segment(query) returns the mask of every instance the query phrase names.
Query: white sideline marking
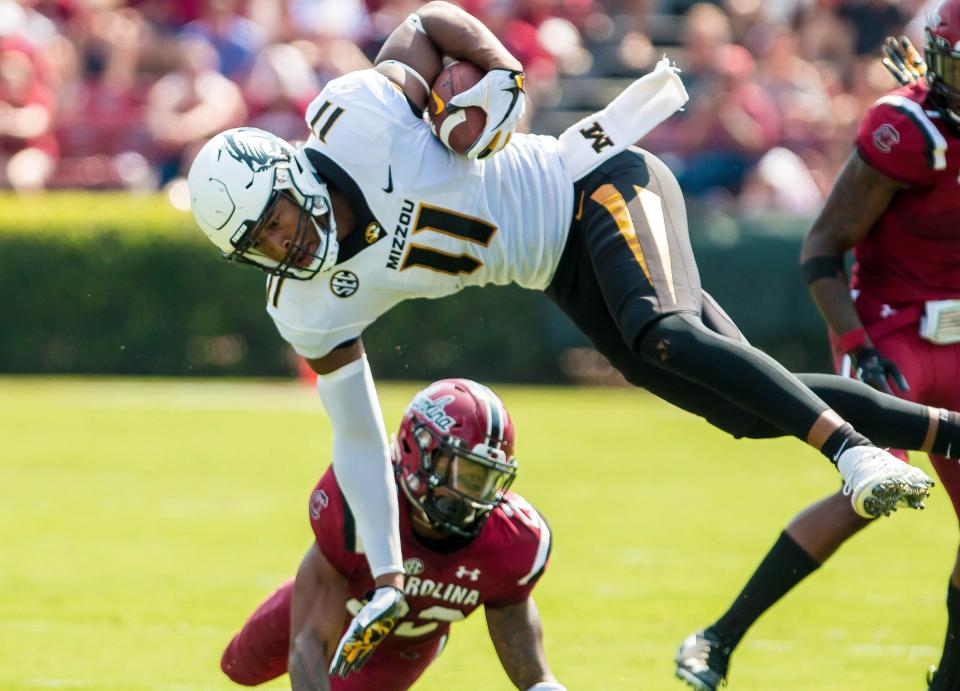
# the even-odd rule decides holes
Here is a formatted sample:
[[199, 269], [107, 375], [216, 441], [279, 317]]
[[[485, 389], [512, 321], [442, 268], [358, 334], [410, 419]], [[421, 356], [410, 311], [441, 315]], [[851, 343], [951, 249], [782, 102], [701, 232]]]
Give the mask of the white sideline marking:
[[[322, 405], [313, 388], [294, 381], [284, 382], [218, 382], [210, 380], [158, 380], [154, 382], [113, 380], [99, 382], [79, 379], [59, 385], [57, 404], [81, 410], [131, 410], [138, 411], [161, 410], [201, 411], [212, 410], [237, 411], [304, 412], [315, 413], [322, 412]], [[42, 391], [40, 383], [37, 390]]]
[[[84, 630], [101, 627], [103, 623], [99, 620], [90, 620], [83, 622], [67, 622], [50, 619], [9, 618], [0, 620], [0, 630], [4, 629], [30, 633], [41, 633], [74, 629]], [[222, 627], [181, 622], [163, 623], [137, 623], [136, 627], [140, 631], [151, 631], [158, 632], [173, 631], [179, 633], [185, 632], [196, 633], [211, 637], [229, 635], [230, 627]], [[263, 582], [273, 586], [278, 582], [277, 577], [272, 577], [269, 581], [263, 576]], [[129, 626], [111, 627], [115, 631], [121, 631]]]
[[[938, 659], [942, 651], [936, 646], [923, 644], [897, 643], [882, 644], [866, 643], [850, 643], [836, 646], [837, 653], [860, 657], [890, 657], [905, 658], [910, 661], [918, 659]], [[790, 651], [798, 645], [796, 641], [777, 639], [758, 639], [745, 642], [745, 647], [760, 651], [781, 653]]]
[[939, 658], [942, 651], [938, 648], [930, 645], [908, 644], [853, 644], [848, 646], [851, 654], [861, 656], [877, 657], [900, 656], [906, 655], [908, 660], [924, 658], [934, 661]]
[[797, 645], [795, 641], [768, 639], [759, 639], [752, 641], [747, 641], [746, 647], [767, 652], [783, 653], [789, 651]]
[[25, 683], [30, 686], [34, 686], [46, 688], [72, 688], [89, 687], [93, 685], [93, 682], [89, 682], [69, 679], [49, 678], [37, 678], [25, 680]]

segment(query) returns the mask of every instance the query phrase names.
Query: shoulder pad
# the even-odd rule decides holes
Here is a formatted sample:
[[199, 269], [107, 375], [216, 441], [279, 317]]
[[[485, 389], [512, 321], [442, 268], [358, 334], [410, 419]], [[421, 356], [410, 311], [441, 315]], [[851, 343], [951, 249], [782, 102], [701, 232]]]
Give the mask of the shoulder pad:
[[532, 558], [517, 566], [523, 572], [516, 584], [523, 586], [533, 583], [543, 574], [552, 549], [552, 536], [550, 528], [543, 516], [530, 504], [518, 495], [508, 492], [499, 509], [515, 528], [518, 541], [529, 544]]
[[925, 109], [914, 90], [901, 89], [884, 96], [874, 103], [862, 121], [857, 138], [857, 150], [868, 164], [890, 177], [908, 182], [919, 182], [929, 177], [932, 173], [946, 168], [947, 141], [930, 114]]
[[402, 92], [383, 75], [371, 69], [349, 73], [330, 82], [308, 106], [305, 115], [305, 121], [312, 135], [307, 145], [329, 146], [343, 154], [348, 153], [352, 160], [359, 163], [369, 156], [381, 159], [389, 155], [393, 137], [402, 141], [410, 128], [425, 127], [424, 123], [413, 116]]

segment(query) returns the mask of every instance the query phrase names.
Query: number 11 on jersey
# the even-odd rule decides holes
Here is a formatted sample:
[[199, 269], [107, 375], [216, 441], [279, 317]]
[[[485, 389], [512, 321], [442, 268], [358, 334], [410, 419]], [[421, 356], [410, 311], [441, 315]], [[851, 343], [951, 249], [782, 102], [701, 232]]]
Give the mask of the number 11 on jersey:
[[[412, 234], [428, 231], [436, 232], [484, 247], [488, 246], [497, 228], [489, 222], [450, 210], [425, 204], [420, 204]], [[400, 270], [415, 267], [420, 267], [451, 275], [470, 274], [482, 266], [482, 262], [469, 254], [453, 254], [411, 242]]]

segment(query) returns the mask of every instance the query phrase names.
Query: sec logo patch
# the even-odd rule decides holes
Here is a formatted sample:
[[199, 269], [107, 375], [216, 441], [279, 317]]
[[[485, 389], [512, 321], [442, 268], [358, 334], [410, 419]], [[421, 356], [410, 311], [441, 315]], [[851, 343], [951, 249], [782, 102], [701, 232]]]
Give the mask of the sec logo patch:
[[405, 573], [409, 575], [420, 575], [424, 570], [424, 564], [419, 558], [408, 558], [403, 564]]
[[900, 134], [891, 124], [885, 123], [878, 128], [873, 134], [873, 142], [875, 147], [880, 151], [884, 153], [890, 153], [893, 146], [900, 142]]
[[359, 287], [359, 279], [353, 272], [345, 270], [340, 270], [333, 274], [330, 280], [330, 286], [331, 290], [337, 297], [346, 298], [355, 294]]

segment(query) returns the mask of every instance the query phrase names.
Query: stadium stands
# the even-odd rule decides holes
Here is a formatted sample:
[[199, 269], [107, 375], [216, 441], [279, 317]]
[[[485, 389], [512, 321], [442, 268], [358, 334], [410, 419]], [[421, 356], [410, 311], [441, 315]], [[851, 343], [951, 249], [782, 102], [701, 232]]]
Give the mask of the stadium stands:
[[[39, 188], [154, 189], [181, 178], [199, 142], [214, 131], [245, 121], [296, 139], [304, 109], [324, 81], [367, 64], [390, 29], [419, 3], [401, 0], [0, 0], [0, 186], [26, 190]], [[774, 3], [746, 0], [695, 3], [681, 0], [463, 0], [464, 7], [482, 18], [527, 66], [531, 108], [527, 127], [552, 134], [601, 106], [665, 52], [680, 65], [693, 99], [686, 111], [659, 128], [644, 142], [674, 166], [692, 204], [750, 214], [773, 210], [808, 213], [815, 210], [849, 147], [860, 112], [892, 83], [875, 58], [879, 42], [887, 34], [911, 29], [928, 9], [922, 0], [796, 0]], [[804, 183], [785, 187], [781, 182], [787, 175]]]

